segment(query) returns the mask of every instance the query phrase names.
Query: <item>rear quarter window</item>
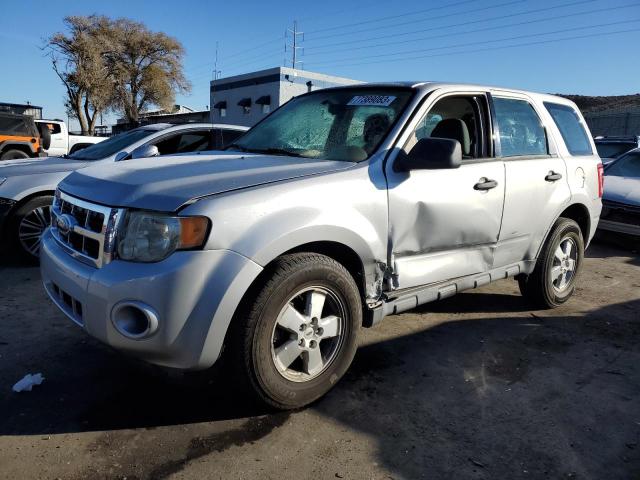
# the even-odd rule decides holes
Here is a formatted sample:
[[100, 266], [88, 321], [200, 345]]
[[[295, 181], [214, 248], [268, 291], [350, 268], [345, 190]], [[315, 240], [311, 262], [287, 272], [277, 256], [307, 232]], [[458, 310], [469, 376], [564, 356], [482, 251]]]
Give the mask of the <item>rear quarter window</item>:
[[592, 155], [593, 153], [588, 135], [577, 113], [572, 107], [555, 103], [545, 102], [545, 107], [553, 119], [560, 132], [569, 153], [575, 156], [588, 155]]

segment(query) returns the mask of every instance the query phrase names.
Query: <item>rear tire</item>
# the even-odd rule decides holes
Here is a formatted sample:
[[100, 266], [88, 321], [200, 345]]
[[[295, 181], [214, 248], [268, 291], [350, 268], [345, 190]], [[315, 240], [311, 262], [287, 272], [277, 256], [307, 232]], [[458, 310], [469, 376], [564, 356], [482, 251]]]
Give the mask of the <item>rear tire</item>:
[[15, 149], [12, 149], [5, 152], [0, 156], [0, 160], [4, 160], [21, 159], [30, 158], [28, 154], [23, 151]]
[[541, 308], [555, 308], [566, 302], [574, 294], [576, 281], [582, 266], [584, 255], [584, 242], [580, 228], [574, 220], [561, 217], [556, 222], [542, 249], [533, 272], [527, 276], [522, 275], [518, 277], [519, 288], [523, 296], [534, 305]]
[[250, 391], [261, 401], [279, 409], [290, 409], [305, 406], [327, 393], [345, 373], [353, 360], [357, 347], [357, 334], [362, 321], [362, 303], [359, 290], [353, 278], [342, 265], [329, 257], [312, 253], [298, 253], [284, 256], [276, 260], [268, 275], [266, 282], [247, 295], [247, 303], [240, 308], [234, 319], [229, 334], [229, 360]]
[[39, 252], [41, 236], [45, 229], [49, 226], [51, 219], [51, 208], [53, 197], [49, 195], [43, 195], [30, 200], [18, 208], [11, 219], [8, 232], [11, 250], [17, 254], [24, 260], [30, 263], [37, 263], [39, 259]]

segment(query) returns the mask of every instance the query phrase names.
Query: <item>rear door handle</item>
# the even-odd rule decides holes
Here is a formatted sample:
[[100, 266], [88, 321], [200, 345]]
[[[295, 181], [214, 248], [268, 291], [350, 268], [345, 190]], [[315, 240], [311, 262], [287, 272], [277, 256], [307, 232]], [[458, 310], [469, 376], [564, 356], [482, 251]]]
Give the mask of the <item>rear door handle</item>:
[[559, 173], [552, 171], [551, 171], [545, 176], [545, 180], [549, 182], [554, 182], [561, 179], [562, 177], [563, 176]]
[[481, 178], [479, 182], [474, 185], [474, 189], [477, 190], [484, 191], [489, 190], [495, 188], [498, 184], [498, 182], [494, 180], [484, 177], [482, 178]]

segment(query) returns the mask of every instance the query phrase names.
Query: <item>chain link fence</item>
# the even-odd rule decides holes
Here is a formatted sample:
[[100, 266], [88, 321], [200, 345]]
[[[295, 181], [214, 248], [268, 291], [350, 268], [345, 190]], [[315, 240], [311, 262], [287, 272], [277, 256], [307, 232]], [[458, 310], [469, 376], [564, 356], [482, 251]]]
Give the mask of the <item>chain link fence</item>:
[[640, 112], [621, 112], [619, 113], [597, 113], [585, 114], [585, 119], [593, 136], [617, 136], [640, 135]]

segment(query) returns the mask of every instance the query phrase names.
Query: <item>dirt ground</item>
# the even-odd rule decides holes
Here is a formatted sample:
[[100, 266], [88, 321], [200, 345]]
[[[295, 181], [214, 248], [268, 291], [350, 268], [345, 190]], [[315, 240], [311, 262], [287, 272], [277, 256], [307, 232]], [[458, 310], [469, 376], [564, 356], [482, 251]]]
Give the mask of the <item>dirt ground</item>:
[[[387, 319], [379, 327], [363, 331], [362, 346], [348, 374], [328, 396], [305, 410], [285, 413], [269, 411], [229, 394], [227, 386], [234, 381], [220, 372], [210, 377], [180, 378], [139, 364], [93, 341], [54, 308], [41, 289], [38, 269], [13, 265], [7, 260], [0, 264], [0, 478], [19, 479], [71, 478], [166, 479], [306, 478], [323, 479], [516, 479], [520, 478], [615, 479], [640, 479], [640, 255], [630, 245], [625, 248], [600, 240], [589, 249], [576, 296], [566, 305], [553, 311], [531, 311], [519, 296], [515, 281], [507, 280]], [[13, 393], [10, 387], [26, 374], [40, 372], [47, 378], [31, 392]]]

